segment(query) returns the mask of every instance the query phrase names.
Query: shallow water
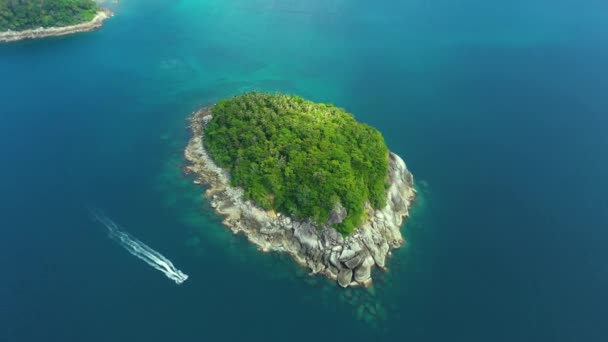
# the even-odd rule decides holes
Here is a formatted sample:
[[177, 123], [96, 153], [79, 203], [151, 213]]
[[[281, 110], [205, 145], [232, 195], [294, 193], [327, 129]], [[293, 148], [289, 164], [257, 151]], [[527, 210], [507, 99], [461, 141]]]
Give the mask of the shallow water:
[[[606, 251], [608, 216], [607, 183], [608, 43], [607, 6], [602, 0], [574, 4], [564, 1], [390, 1], [381, 4], [369, 1], [204, 1], [130, 0], [117, 5], [116, 14], [99, 32], [0, 46], [0, 213], [4, 235], [0, 241], [3, 274], [0, 284], [0, 341], [65, 341], [270, 340], [314, 340], [507, 341], [606, 341], [608, 268]], [[382, 131], [390, 149], [402, 156], [413, 172], [421, 195], [403, 231], [408, 243], [391, 257], [388, 273], [379, 273], [373, 290], [342, 290], [323, 278], [306, 276], [306, 271], [281, 255], [260, 253], [241, 236], [232, 236], [203, 200], [203, 190], [181, 174], [182, 150], [188, 138], [185, 119], [194, 110], [220, 98], [254, 90], [287, 92], [339, 105]], [[97, 206], [132, 234], [171, 260], [190, 279], [179, 286], [118, 247], [88, 215], [87, 205]], [[362, 305], [375, 316], [361, 315]]]

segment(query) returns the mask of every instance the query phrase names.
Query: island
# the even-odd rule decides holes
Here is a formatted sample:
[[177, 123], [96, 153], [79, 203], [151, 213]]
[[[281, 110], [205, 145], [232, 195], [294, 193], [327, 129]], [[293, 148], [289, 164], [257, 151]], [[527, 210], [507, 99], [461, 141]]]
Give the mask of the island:
[[194, 112], [190, 119], [191, 137], [184, 152], [187, 163], [185, 170], [195, 176], [194, 183], [206, 185], [205, 195], [214, 211], [223, 217], [223, 223], [235, 233], [244, 233], [248, 239], [262, 250], [288, 253], [300, 264], [309, 268], [312, 274], [322, 274], [338, 282], [339, 286], [372, 286], [371, 270], [375, 267], [386, 269], [386, 260], [391, 250], [404, 244], [400, 228], [416, 196], [412, 176], [401, 157], [389, 151], [380, 132], [368, 125], [357, 122], [352, 115], [331, 104], [314, 103], [297, 96], [251, 92], [218, 102], [214, 105]]
[[9, 42], [27, 39], [35, 39], [91, 31], [101, 27], [104, 21], [111, 16], [112, 12], [107, 9], [101, 9], [94, 0], [0, 0], [0, 42]]

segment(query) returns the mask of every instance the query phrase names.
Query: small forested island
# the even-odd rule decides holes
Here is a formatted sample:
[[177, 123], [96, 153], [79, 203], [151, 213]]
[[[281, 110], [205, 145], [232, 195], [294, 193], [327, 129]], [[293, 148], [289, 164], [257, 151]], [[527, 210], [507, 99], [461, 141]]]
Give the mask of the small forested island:
[[207, 185], [206, 196], [217, 213], [224, 216], [224, 224], [236, 233], [241, 232], [264, 251], [283, 251], [292, 255], [297, 262], [310, 268], [312, 273], [321, 273], [337, 281], [342, 287], [371, 284], [371, 270], [375, 265], [383, 269], [390, 250], [404, 244], [400, 229], [404, 218], [409, 217], [409, 208], [416, 195], [413, 185], [413, 177], [400, 157], [389, 151], [380, 132], [365, 124], [357, 122], [352, 115], [333, 105], [314, 103], [297, 96], [254, 92], [219, 101], [214, 105], [195, 112], [190, 119], [192, 136], [185, 150], [185, 157], [189, 163], [185, 169], [196, 176], [195, 183]]
[[110, 10], [100, 8], [95, 1], [91, 0], [0, 0], [0, 42], [4, 42], [64, 35], [80, 32], [90, 31], [99, 28], [105, 19], [109, 18], [111, 14]]

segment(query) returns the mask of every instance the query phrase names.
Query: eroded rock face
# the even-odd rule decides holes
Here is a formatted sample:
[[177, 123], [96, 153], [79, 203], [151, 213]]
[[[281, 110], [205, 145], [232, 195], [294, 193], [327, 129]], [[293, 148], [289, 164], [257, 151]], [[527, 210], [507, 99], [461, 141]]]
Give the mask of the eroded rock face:
[[[344, 238], [334, 229], [326, 225], [321, 226], [309, 221], [298, 221], [293, 218], [267, 212], [245, 199], [243, 190], [229, 186], [229, 174], [215, 164], [204, 149], [202, 139], [205, 127], [211, 118], [208, 107], [192, 115], [191, 121], [192, 137], [185, 151], [185, 158], [191, 163], [185, 168], [196, 176], [195, 183], [208, 185], [206, 196], [217, 213], [224, 217], [223, 223], [235, 233], [242, 232], [263, 251], [276, 251], [289, 253], [297, 262], [310, 269], [313, 274], [319, 273], [337, 281], [343, 287], [358, 285], [369, 286], [371, 282], [371, 270], [374, 265], [384, 269], [390, 249], [400, 247], [404, 242], [400, 230], [404, 218], [409, 216], [409, 208], [415, 197], [412, 175], [401, 158], [391, 152], [388, 179], [391, 185], [387, 191], [387, 207], [377, 210], [367, 207], [367, 220], [348, 237]], [[346, 215], [346, 210], [340, 206], [336, 206], [330, 217], [329, 224], [340, 222]]]

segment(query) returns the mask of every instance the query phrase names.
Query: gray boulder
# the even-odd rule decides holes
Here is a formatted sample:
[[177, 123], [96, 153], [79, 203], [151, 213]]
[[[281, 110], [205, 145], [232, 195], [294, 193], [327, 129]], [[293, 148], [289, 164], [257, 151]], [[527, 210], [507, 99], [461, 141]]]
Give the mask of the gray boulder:
[[371, 267], [374, 263], [374, 261], [372, 257], [368, 256], [365, 260], [359, 267], [355, 269], [354, 278], [356, 282], [363, 283], [367, 281], [367, 280], [371, 278]]
[[338, 255], [336, 252], [332, 252], [329, 259], [330, 263], [335, 267], [339, 269], [341, 269], [342, 268], [338, 259]]
[[353, 271], [350, 269], [344, 268], [339, 272], [338, 277], [338, 282], [341, 287], [348, 287], [352, 279]]
[[347, 214], [347, 210], [338, 202], [334, 207], [334, 208], [330, 213], [328, 223], [329, 225], [340, 224], [346, 218]]
[[354, 269], [362, 263], [363, 259], [363, 257], [359, 255], [357, 255], [351, 259], [346, 261], [345, 264], [348, 268], [353, 269]]
[[351, 259], [355, 256], [355, 252], [349, 249], [344, 249], [346, 250], [343, 250], [339, 258], [340, 261], [344, 262]]

